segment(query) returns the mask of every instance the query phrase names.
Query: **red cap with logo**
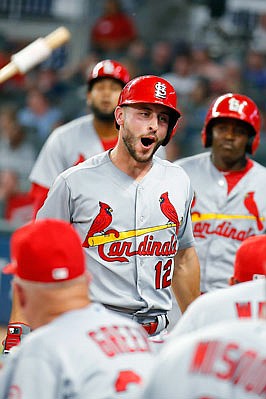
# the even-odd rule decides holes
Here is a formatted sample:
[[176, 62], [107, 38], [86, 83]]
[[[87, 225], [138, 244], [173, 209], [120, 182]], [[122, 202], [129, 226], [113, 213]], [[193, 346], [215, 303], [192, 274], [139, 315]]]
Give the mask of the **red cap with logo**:
[[259, 235], [250, 237], [243, 241], [236, 253], [234, 268], [234, 277], [237, 281], [242, 282], [249, 281], [260, 278], [266, 278], [266, 235]]
[[86, 270], [84, 253], [79, 236], [72, 226], [72, 225], [64, 221], [52, 219], [45, 219], [32, 222], [25, 225], [16, 230], [11, 238], [11, 263], [7, 265], [3, 268], [3, 273], [10, 274], [14, 274], [22, 279], [34, 282], [40, 282], [45, 283], [65, 281], [74, 279], [84, 274]]
[[119, 81], [122, 85], [122, 86], [126, 85], [129, 81], [130, 80], [130, 76], [128, 71], [125, 66], [115, 60], [107, 59], [96, 64], [90, 73], [88, 77], [88, 86], [89, 90], [91, 90], [94, 82], [95, 82], [100, 79], [106, 78], [110, 78]]
[[131, 105], [131, 104], [144, 103], [159, 104], [168, 108], [171, 112], [168, 133], [162, 145], [165, 146], [176, 132], [178, 120], [180, 118], [181, 114], [177, 107], [177, 96], [174, 87], [166, 80], [160, 77], [152, 75], [144, 75], [133, 79], [124, 87], [120, 94], [118, 102], [118, 106]]
[[247, 152], [254, 154], [259, 145], [260, 139], [260, 126], [261, 122], [260, 113], [256, 104], [252, 99], [244, 95], [236, 93], [226, 93], [215, 100], [211, 105], [207, 113], [201, 134], [202, 142], [204, 147], [210, 147], [212, 143], [212, 126], [214, 121], [219, 118], [232, 118], [246, 123], [250, 128], [251, 133], [249, 142], [246, 149]]

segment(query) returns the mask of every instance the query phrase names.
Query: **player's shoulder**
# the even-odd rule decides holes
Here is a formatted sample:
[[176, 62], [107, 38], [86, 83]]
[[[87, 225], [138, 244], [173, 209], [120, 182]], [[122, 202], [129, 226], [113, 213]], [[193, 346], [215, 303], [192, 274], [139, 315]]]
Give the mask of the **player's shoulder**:
[[85, 115], [70, 121], [54, 129], [50, 136], [53, 139], [61, 138], [63, 135], [64, 139], [67, 134], [73, 134], [73, 132], [78, 131], [91, 124], [92, 122], [92, 115]]
[[176, 165], [178, 165], [182, 167], [193, 167], [197, 165], [197, 167], [198, 167], [210, 162], [210, 152], [208, 151], [201, 153], [187, 157], [183, 158], [181, 158], [173, 162]]
[[251, 171], [257, 175], [265, 177], [266, 175], [266, 167], [254, 160], [252, 160], [253, 164], [253, 168], [252, 166]]
[[162, 159], [156, 156], [154, 156], [154, 163], [161, 168], [165, 168], [167, 174], [180, 175], [182, 175], [188, 179], [190, 179], [189, 178], [186, 172], [181, 165], [178, 164], [164, 159]]
[[258, 341], [265, 339], [266, 329], [266, 325], [265, 320], [259, 319], [255, 320], [249, 319], [237, 319], [233, 320], [222, 320], [211, 325], [203, 326], [196, 330], [173, 339], [166, 344], [165, 349], [169, 355], [175, 348], [181, 351], [191, 348], [191, 344], [195, 342], [211, 340], [226, 341], [233, 339], [236, 339], [244, 345], [257, 345], [256, 338], [257, 335]]
[[102, 153], [98, 154], [97, 154], [78, 164], [67, 169], [60, 174], [63, 178], [67, 179], [73, 175], [82, 174], [87, 171], [91, 171], [111, 163], [111, 161], [108, 154], [109, 154], [109, 150], [106, 151]]

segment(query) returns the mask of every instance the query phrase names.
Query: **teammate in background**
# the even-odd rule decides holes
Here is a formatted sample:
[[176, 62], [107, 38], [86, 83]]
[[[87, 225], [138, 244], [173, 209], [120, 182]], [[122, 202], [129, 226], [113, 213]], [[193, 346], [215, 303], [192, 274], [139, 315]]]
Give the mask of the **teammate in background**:
[[190, 206], [193, 194], [188, 177], [181, 168], [154, 155], [160, 145], [165, 146], [175, 132], [180, 114], [177, 108], [177, 98], [173, 87], [165, 80], [159, 77], [149, 75], [136, 78], [129, 82], [121, 92], [115, 112], [116, 123], [119, 130], [118, 142], [114, 149], [95, 156], [81, 164], [62, 173], [56, 180], [43, 206], [38, 213], [37, 219], [50, 217], [70, 221], [80, 235], [87, 258], [87, 263], [93, 278], [90, 288], [92, 300], [103, 303], [105, 307], [140, 322], [150, 335], [159, 339], [160, 332], [164, 335], [168, 323], [167, 314], [172, 304], [170, 292], [171, 285], [182, 313], [199, 294], [199, 264], [195, 249], [191, 225]]
[[169, 340], [174, 339], [178, 336], [183, 335], [196, 330], [202, 327], [222, 321], [235, 319], [246, 318], [256, 319], [261, 317], [266, 310], [266, 235], [261, 235], [250, 237], [243, 241], [236, 253], [233, 276], [229, 280], [230, 287], [213, 291], [201, 296], [191, 304], [183, 316], [178, 321], [176, 325], [169, 335]]
[[140, 398], [145, 399], [179, 398], [192, 399], [265, 399], [265, 389], [266, 379], [265, 375], [266, 341], [266, 320], [233, 320], [220, 323], [202, 328], [196, 331], [178, 338], [163, 347], [159, 357], [155, 359], [155, 364], [144, 391]]
[[13, 288], [17, 293], [18, 300], [25, 316], [34, 331], [23, 341], [19, 348], [4, 359], [3, 366], [0, 372], [0, 398], [8, 397], [58, 399], [79, 397], [116, 398], [121, 395], [125, 398], [139, 398], [140, 391], [150, 372], [154, 358], [147, 335], [142, 327], [132, 321], [111, 312], [99, 304], [91, 304], [88, 296], [89, 276], [86, 270], [85, 258], [79, 236], [71, 225], [63, 221], [46, 219], [29, 223], [16, 231], [11, 240], [11, 249], [13, 264], [6, 266], [6, 272], [14, 274]]
[[228, 93], [217, 98], [209, 108], [202, 132], [202, 140], [204, 147], [211, 147], [211, 151], [176, 161], [189, 175], [195, 196], [192, 205], [192, 217], [194, 236], [196, 240], [196, 247], [201, 267], [201, 291], [205, 292], [228, 286], [228, 280], [233, 271], [235, 253], [242, 241], [251, 236], [265, 233], [266, 204], [264, 190], [266, 178], [266, 168], [249, 158], [246, 153], [254, 154], [259, 144], [260, 134], [260, 118], [259, 111], [255, 103], [249, 98], [240, 94]]
[[125, 84], [129, 81], [130, 77], [126, 68], [118, 62], [113, 60], [103, 60], [97, 64], [89, 74], [88, 81], [87, 102], [92, 113], [76, 119], [54, 130], [44, 145], [32, 170], [30, 176], [32, 187], [31, 191], [35, 201], [35, 214], [42, 205], [53, 182], [58, 175], [66, 169], [83, 161], [94, 155], [114, 147], [117, 141], [117, 131], [114, 122], [114, 111], [120, 93]]

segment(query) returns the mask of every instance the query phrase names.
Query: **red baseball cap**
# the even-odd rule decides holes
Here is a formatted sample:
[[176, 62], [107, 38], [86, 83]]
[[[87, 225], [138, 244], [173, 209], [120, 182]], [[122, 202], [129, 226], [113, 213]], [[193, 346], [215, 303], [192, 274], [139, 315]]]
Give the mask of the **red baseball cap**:
[[254, 279], [266, 277], [266, 235], [259, 235], [250, 237], [243, 241], [236, 253], [234, 268], [234, 277], [237, 281], [242, 282], [254, 280]]
[[7, 265], [3, 268], [3, 273], [8, 274], [14, 274], [22, 279], [34, 282], [41, 282], [45, 283], [56, 282], [71, 280], [85, 273], [86, 268], [84, 251], [82, 247], [80, 237], [74, 229], [71, 224], [64, 221], [52, 219], [44, 219], [31, 222], [21, 227], [15, 231], [11, 238], [11, 263]]

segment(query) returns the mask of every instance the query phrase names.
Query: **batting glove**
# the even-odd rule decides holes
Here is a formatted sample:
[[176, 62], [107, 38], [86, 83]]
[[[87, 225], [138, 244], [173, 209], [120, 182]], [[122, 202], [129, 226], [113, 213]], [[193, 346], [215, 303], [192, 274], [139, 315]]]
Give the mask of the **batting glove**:
[[10, 352], [11, 348], [18, 345], [24, 337], [26, 335], [31, 331], [29, 326], [23, 323], [17, 322], [19, 323], [9, 323], [7, 329], [7, 334], [6, 339], [2, 342], [3, 346], [3, 354], [7, 354]]

